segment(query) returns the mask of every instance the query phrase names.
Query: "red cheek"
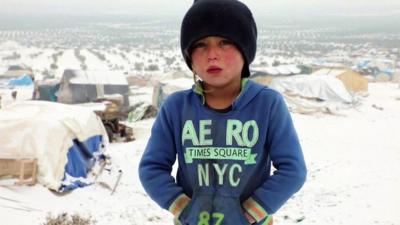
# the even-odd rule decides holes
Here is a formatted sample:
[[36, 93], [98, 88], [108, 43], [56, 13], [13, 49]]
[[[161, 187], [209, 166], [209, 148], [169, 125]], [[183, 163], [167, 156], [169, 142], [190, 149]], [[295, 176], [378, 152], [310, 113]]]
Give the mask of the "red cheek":
[[227, 53], [225, 56], [225, 62], [227, 65], [231, 65], [236, 64], [240, 62], [240, 54], [238, 57], [237, 53], [229, 52], [231, 53]]
[[194, 60], [198, 61], [201, 61], [206, 59], [207, 57], [204, 53], [196, 51], [194, 51], [191, 56], [193, 62]]
[[202, 64], [201, 61], [201, 56], [200, 58], [198, 54], [192, 54], [192, 63], [193, 65], [197, 65]]

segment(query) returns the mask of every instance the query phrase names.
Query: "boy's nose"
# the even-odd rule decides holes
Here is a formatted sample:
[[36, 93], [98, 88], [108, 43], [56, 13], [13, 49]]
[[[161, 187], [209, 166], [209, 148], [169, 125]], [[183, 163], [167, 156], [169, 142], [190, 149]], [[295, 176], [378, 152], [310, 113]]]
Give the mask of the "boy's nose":
[[215, 47], [210, 47], [207, 52], [208, 61], [217, 60], [219, 56], [219, 53], [217, 48]]

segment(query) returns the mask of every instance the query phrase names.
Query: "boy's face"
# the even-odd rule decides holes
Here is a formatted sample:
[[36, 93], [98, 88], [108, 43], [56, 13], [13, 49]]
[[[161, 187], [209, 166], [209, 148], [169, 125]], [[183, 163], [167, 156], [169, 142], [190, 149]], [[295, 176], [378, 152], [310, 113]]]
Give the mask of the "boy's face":
[[219, 87], [226, 87], [226, 86], [236, 82], [240, 82], [242, 69], [244, 65], [244, 61], [241, 53], [233, 43], [227, 39], [215, 36], [211, 36], [198, 40], [193, 46], [191, 55], [192, 61], [192, 66], [193, 70], [207, 85], [218, 88]]

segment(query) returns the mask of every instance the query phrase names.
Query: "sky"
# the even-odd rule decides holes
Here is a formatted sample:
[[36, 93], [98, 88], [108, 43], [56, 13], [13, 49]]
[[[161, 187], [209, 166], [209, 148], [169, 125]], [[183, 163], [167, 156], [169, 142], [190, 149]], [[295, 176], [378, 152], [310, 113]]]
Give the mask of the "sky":
[[[0, 13], [13, 14], [81, 14], [87, 15], [96, 14], [127, 14], [150, 15], [182, 15], [192, 3], [192, 0], [0, 0]], [[400, 0], [241, 0], [252, 10], [254, 14], [293, 13], [303, 12], [318, 13], [341, 13], [380, 14], [385, 13], [394, 14], [400, 14]]]

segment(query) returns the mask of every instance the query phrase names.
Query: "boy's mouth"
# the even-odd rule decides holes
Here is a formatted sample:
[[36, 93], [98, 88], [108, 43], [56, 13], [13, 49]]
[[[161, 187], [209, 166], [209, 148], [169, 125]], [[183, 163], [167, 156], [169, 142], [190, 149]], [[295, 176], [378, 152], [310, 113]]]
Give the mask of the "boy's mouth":
[[220, 73], [222, 70], [222, 68], [215, 66], [210, 66], [207, 70], [207, 72], [213, 74]]

